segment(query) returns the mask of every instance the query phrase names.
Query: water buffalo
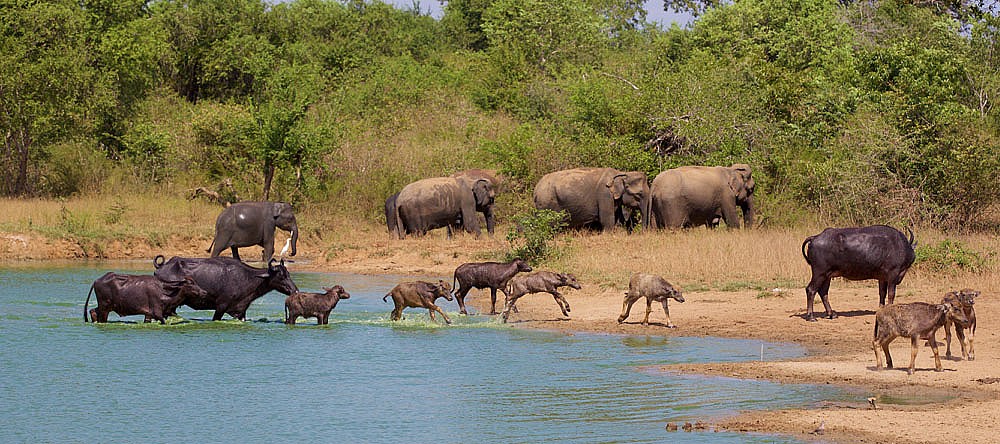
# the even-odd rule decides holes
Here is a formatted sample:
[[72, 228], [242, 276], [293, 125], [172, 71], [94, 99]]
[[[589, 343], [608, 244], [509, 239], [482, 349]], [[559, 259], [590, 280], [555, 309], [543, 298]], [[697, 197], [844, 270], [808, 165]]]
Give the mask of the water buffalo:
[[460, 313], [467, 314], [464, 299], [468, 292], [473, 288], [481, 289], [490, 288], [491, 292], [491, 307], [490, 314], [496, 314], [496, 293], [499, 288], [504, 294], [507, 299], [506, 286], [507, 282], [515, 275], [520, 272], [529, 272], [533, 269], [523, 260], [518, 258], [508, 263], [487, 262], [473, 263], [465, 263], [455, 269], [453, 283], [457, 282], [457, 289], [455, 294], [460, 307]]
[[683, 304], [684, 300], [681, 292], [660, 276], [638, 273], [631, 277], [628, 290], [625, 294], [622, 313], [618, 318], [618, 323], [622, 324], [629, 315], [631, 307], [638, 299], [645, 297], [647, 306], [642, 325], [648, 325], [652, 302], [657, 301], [661, 302], [666, 316], [667, 328], [676, 328], [670, 318], [668, 306], [668, 299], [674, 299]]
[[819, 234], [807, 237], [801, 246], [803, 257], [811, 267], [812, 277], [806, 289], [807, 301], [806, 320], [816, 321], [813, 308], [815, 294], [819, 293], [829, 319], [837, 317], [829, 304], [828, 295], [831, 280], [836, 277], [842, 277], [849, 280], [877, 279], [879, 283], [879, 307], [885, 306], [887, 295], [889, 304], [893, 303], [897, 286], [902, 280], [915, 258], [913, 233], [908, 229], [910, 236], [908, 240], [898, 229], [883, 225], [877, 225], [860, 228], [828, 228]]
[[575, 276], [571, 274], [542, 271], [531, 274], [513, 276], [507, 284], [505, 307], [501, 315], [503, 322], [507, 322], [511, 310], [515, 308], [516, 301], [527, 294], [544, 292], [551, 294], [560, 308], [564, 316], [569, 316], [570, 308], [568, 302], [558, 291], [559, 287], [581, 288]]
[[928, 338], [934, 354], [936, 371], [942, 371], [940, 359], [935, 336], [937, 329], [945, 325], [946, 321], [954, 322], [960, 326], [967, 327], [969, 322], [961, 308], [947, 303], [943, 304], [930, 304], [921, 302], [907, 304], [889, 305], [882, 308], [877, 312], [872, 344], [876, 359], [876, 370], [881, 370], [883, 363], [879, 350], [883, 350], [888, 368], [894, 368], [888, 345], [897, 337], [909, 337], [911, 341], [911, 357], [907, 373], [913, 375], [915, 358], [917, 354], [919, 338]]
[[437, 284], [421, 281], [412, 281], [400, 283], [382, 298], [385, 303], [389, 297], [393, 297], [394, 307], [390, 317], [392, 321], [401, 320], [403, 309], [408, 307], [421, 308], [427, 308], [431, 319], [436, 321], [433, 315], [435, 311], [441, 314], [447, 324], [451, 324], [449, 318], [435, 303], [436, 299], [442, 297], [449, 301], [453, 300], [451, 293], [452, 285], [440, 279]]
[[266, 268], [254, 268], [232, 257], [192, 258], [173, 257], [164, 263], [163, 256], [157, 256], [154, 260], [155, 271], [153, 275], [164, 281], [175, 281], [190, 275], [195, 282], [207, 292], [207, 297], [188, 297], [183, 304], [197, 310], [215, 310], [212, 320], [221, 320], [223, 314], [230, 314], [234, 319], [245, 320], [246, 310], [253, 301], [272, 290], [289, 295], [299, 291], [283, 262], [272, 260]]
[[[975, 360], [974, 345], [974, 339], [977, 320], [974, 306], [975, 300], [981, 293], [978, 291], [966, 288], [958, 291], [948, 292], [944, 297], [942, 303], [948, 303], [960, 308], [965, 315], [969, 322], [967, 329], [955, 324], [955, 331], [961, 345], [963, 358], [970, 360]], [[946, 356], [951, 356], [951, 329], [953, 323], [950, 318], [946, 317], [945, 326], [945, 336], [947, 347], [946, 352]], [[966, 334], [964, 330], [969, 330]]]
[[285, 305], [286, 324], [294, 325], [299, 316], [305, 318], [312, 317], [316, 317], [318, 325], [327, 325], [330, 312], [335, 308], [340, 299], [350, 299], [350, 295], [340, 284], [333, 287], [324, 287], [325, 293], [298, 292], [294, 293], [286, 298]]
[[88, 307], [91, 294], [96, 294], [97, 308], [89, 310], [92, 321], [102, 323], [107, 322], [109, 313], [114, 312], [121, 316], [144, 314], [144, 323], [154, 319], [165, 325], [165, 318], [188, 298], [202, 298], [206, 296], [205, 290], [198, 286], [193, 279], [187, 276], [178, 281], [164, 282], [152, 276], [125, 275], [109, 272], [94, 281], [87, 296], [84, 309], [84, 321], [88, 323]]

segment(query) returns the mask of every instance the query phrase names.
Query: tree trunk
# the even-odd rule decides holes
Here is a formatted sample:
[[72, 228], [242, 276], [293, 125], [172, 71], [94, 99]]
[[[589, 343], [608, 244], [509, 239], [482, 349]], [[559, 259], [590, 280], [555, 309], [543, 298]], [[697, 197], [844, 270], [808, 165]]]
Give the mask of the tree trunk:
[[275, 169], [274, 166], [273, 160], [269, 159], [265, 160], [264, 173], [264, 179], [263, 200], [268, 202], [270, 190]]

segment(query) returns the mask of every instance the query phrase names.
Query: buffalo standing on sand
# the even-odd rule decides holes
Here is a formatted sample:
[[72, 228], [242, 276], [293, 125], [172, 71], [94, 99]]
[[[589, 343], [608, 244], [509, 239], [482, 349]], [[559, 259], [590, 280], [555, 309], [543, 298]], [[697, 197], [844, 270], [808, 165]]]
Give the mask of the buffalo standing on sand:
[[885, 306], [888, 296], [888, 305], [893, 303], [896, 289], [915, 259], [915, 241], [911, 230], [909, 240], [897, 229], [883, 225], [856, 228], [828, 228], [819, 234], [807, 237], [801, 246], [803, 257], [811, 267], [812, 277], [806, 288], [807, 302], [806, 320], [812, 321], [816, 320], [813, 308], [815, 294], [819, 293], [829, 319], [837, 317], [829, 304], [828, 293], [831, 280], [836, 277], [842, 277], [849, 280], [860, 280], [877, 279], [879, 283], [879, 307]]
[[506, 292], [506, 285], [513, 276], [520, 272], [529, 272], [533, 269], [523, 260], [518, 258], [508, 263], [489, 262], [465, 263], [455, 269], [453, 280], [456, 285], [455, 296], [459, 302], [460, 313], [467, 314], [464, 298], [472, 288], [482, 289], [489, 288], [491, 292], [491, 315], [496, 314], [496, 293], [498, 289], [504, 293], [505, 299], [509, 296]]
[[336, 306], [340, 299], [349, 299], [350, 295], [340, 284], [333, 287], [324, 287], [324, 293], [302, 292], [296, 292], [286, 298], [285, 303], [285, 324], [294, 325], [298, 317], [308, 318], [313, 317], [317, 317], [317, 325], [324, 325], [328, 324], [329, 314]]
[[934, 354], [935, 370], [941, 372], [942, 368], [935, 336], [937, 329], [944, 326], [946, 322], [953, 322], [962, 327], [967, 327], [969, 322], [961, 308], [947, 303], [943, 304], [930, 304], [921, 302], [907, 304], [889, 305], [882, 308], [877, 312], [872, 344], [876, 359], [876, 370], [881, 370], [883, 363], [880, 348], [884, 354], [888, 368], [894, 368], [888, 345], [897, 337], [908, 337], [911, 341], [911, 357], [908, 369], [908, 374], [913, 375], [915, 359], [919, 348], [918, 342], [920, 338], [928, 338]]
[[91, 294], [96, 294], [97, 308], [89, 310], [92, 322], [107, 323], [109, 313], [114, 312], [121, 316], [144, 314], [144, 323], [154, 319], [165, 325], [165, 318], [188, 298], [205, 298], [206, 292], [187, 276], [178, 281], [164, 282], [152, 276], [125, 275], [109, 272], [94, 281], [88, 293], [84, 309], [84, 321], [88, 323], [88, 307]]
[[298, 288], [292, 280], [283, 260], [279, 262], [272, 259], [267, 268], [255, 268], [231, 257], [193, 258], [172, 257], [169, 261], [163, 262], [163, 256], [157, 256], [154, 260], [155, 271], [154, 276], [164, 281], [176, 281], [190, 275], [196, 283], [206, 291], [206, 297], [188, 297], [183, 304], [197, 310], [215, 310], [212, 320], [220, 320], [224, 314], [230, 314], [234, 319], [245, 320], [246, 311], [252, 302], [270, 291], [275, 290], [287, 295], [297, 292]]
[[622, 312], [617, 321], [620, 325], [628, 318], [632, 305], [642, 297], [646, 297], [646, 311], [641, 325], [648, 325], [652, 302], [657, 301], [661, 302], [666, 317], [667, 327], [672, 328], [677, 327], [671, 322], [667, 300], [672, 299], [682, 303], [685, 301], [681, 292], [660, 276], [641, 273], [637, 273], [630, 278], [629, 289], [625, 294]]

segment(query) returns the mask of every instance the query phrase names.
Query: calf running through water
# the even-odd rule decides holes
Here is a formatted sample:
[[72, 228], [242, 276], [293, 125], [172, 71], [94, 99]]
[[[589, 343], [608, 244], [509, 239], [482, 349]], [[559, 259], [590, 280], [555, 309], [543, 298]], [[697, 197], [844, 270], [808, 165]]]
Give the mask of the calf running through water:
[[532, 268], [523, 260], [518, 258], [508, 263], [489, 262], [473, 263], [465, 263], [456, 268], [453, 281], [457, 287], [455, 294], [462, 314], [467, 314], [464, 298], [472, 288], [483, 289], [488, 287], [491, 291], [491, 304], [490, 315], [496, 315], [496, 293], [498, 289], [503, 292], [506, 300], [509, 296], [506, 290], [507, 283], [515, 275], [520, 272], [531, 272]]
[[336, 306], [340, 299], [349, 299], [350, 295], [340, 284], [333, 287], [323, 287], [325, 293], [297, 292], [288, 296], [285, 301], [285, 324], [294, 325], [298, 317], [308, 318], [313, 317], [317, 317], [317, 325], [324, 325], [328, 324], [329, 314]]
[[382, 298], [385, 303], [388, 297], [393, 297], [394, 307], [390, 317], [393, 322], [402, 319], [402, 312], [405, 307], [428, 308], [431, 320], [436, 321], [434, 315], [435, 311], [441, 314], [447, 324], [451, 323], [447, 316], [435, 303], [436, 299], [442, 297], [449, 301], [453, 300], [451, 293], [452, 285], [440, 279], [437, 284], [423, 281], [413, 281], [400, 283]]

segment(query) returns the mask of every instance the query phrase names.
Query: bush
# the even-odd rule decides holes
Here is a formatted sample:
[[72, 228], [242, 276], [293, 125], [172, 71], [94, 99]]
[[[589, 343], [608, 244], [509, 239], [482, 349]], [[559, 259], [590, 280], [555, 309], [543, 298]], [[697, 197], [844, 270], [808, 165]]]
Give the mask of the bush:
[[961, 242], [948, 239], [944, 239], [936, 244], [920, 246], [916, 249], [916, 265], [935, 272], [960, 270], [976, 273], [984, 271], [991, 261], [991, 254], [985, 254], [968, 248]]
[[505, 260], [512, 260], [516, 258], [521, 258], [533, 265], [557, 252], [551, 244], [558, 232], [566, 227], [568, 216], [565, 212], [559, 211], [545, 210], [536, 210], [516, 218], [515, 223], [510, 229], [507, 236], [507, 240], [510, 245], [510, 249]]

